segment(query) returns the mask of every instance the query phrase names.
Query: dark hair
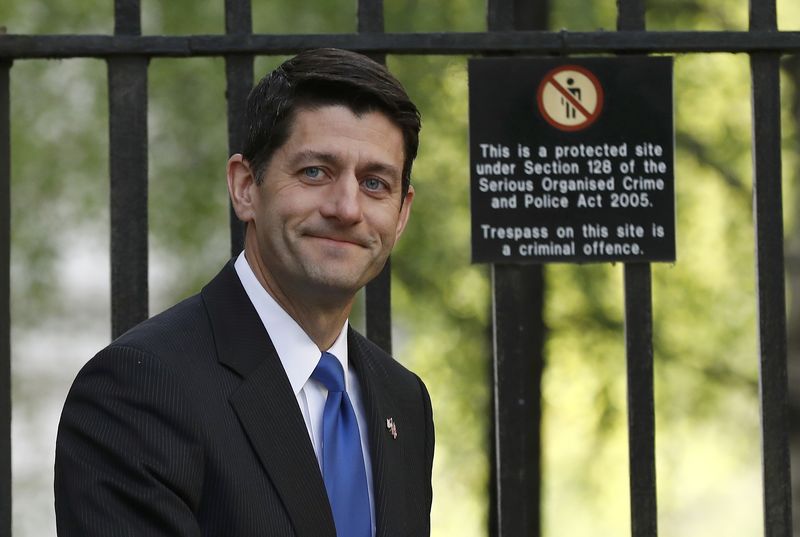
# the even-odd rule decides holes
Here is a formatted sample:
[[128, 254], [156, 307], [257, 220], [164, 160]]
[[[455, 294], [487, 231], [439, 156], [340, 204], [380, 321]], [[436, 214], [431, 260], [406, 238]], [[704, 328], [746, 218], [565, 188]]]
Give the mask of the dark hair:
[[246, 121], [247, 133], [243, 156], [250, 163], [258, 184], [263, 180], [263, 173], [272, 156], [289, 138], [293, 117], [297, 110], [329, 105], [342, 105], [348, 107], [355, 115], [379, 110], [401, 129], [404, 141], [404, 161], [402, 173], [402, 198], [408, 193], [412, 164], [417, 154], [420, 114], [397, 79], [382, 65], [360, 54], [340, 49], [325, 48], [305, 51], [290, 59], [268, 74], [255, 86], [248, 96]]

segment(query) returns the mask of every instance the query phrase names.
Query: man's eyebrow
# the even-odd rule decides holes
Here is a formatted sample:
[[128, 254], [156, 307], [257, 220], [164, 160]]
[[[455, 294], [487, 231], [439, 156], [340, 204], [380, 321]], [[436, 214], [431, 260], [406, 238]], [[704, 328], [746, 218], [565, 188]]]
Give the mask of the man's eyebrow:
[[290, 158], [289, 163], [290, 167], [294, 168], [301, 165], [315, 162], [334, 165], [340, 165], [342, 161], [339, 157], [332, 153], [322, 151], [308, 150], [303, 150], [296, 153]]
[[[314, 163], [328, 164], [334, 166], [339, 166], [343, 165], [343, 160], [336, 154], [324, 151], [310, 150], [303, 150], [293, 154], [289, 160], [289, 166], [293, 168]], [[378, 161], [370, 161], [361, 167], [361, 171], [381, 175], [386, 175], [399, 180], [402, 172], [395, 166], [391, 164]]]
[[377, 162], [370, 162], [362, 169], [368, 173], [372, 173], [383, 176], [388, 176], [393, 179], [400, 179], [401, 173], [399, 169], [393, 165], [387, 163]]

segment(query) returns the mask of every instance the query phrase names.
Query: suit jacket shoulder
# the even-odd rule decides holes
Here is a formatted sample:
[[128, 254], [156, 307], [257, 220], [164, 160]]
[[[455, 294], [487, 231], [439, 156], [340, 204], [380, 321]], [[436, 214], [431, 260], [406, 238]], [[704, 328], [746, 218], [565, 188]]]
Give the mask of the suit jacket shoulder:
[[[296, 398], [269, 338], [230, 263], [198, 294], [138, 325], [97, 354], [80, 372], [65, 403], [57, 440], [55, 478], [57, 524], [59, 536], [144, 535], [156, 537], [214, 535], [297, 537], [336, 537], [321, 475]], [[350, 352], [364, 392], [372, 454], [378, 537], [429, 535], [431, 461], [433, 453], [433, 429], [429, 396], [419, 378], [353, 330], [349, 335]], [[390, 417], [395, 425], [396, 439], [385, 423]]]
[[204, 535], [307, 537], [336, 537], [322, 479], [293, 392], [271, 344], [230, 263], [203, 291], [137, 326], [104, 348], [80, 371], [70, 391], [62, 413], [56, 446], [55, 489], [57, 529], [60, 536], [143, 535], [150, 537], [197, 537]]

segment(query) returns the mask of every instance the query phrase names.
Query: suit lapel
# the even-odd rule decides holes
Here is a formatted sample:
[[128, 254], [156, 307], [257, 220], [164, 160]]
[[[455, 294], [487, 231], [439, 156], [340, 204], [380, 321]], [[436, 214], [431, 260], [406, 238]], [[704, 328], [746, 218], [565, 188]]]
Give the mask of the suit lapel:
[[290, 517], [298, 537], [335, 537], [335, 528], [324, 484], [306, 427], [287, 376], [261, 321], [245, 292], [231, 262], [201, 292], [208, 311], [220, 362], [244, 377], [241, 386], [230, 398], [230, 402], [271, 481], [279, 494]]
[[351, 328], [348, 333], [348, 353], [359, 379], [366, 413], [373, 472], [373, 487], [377, 528], [376, 537], [387, 537], [391, 535], [406, 535], [406, 493], [404, 485], [402, 447], [402, 434], [397, 439], [393, 438], [385, 424], [389, 417], [402, 423], [401, 408], [395, 396], [387, 374], [375, 357], [369, 343]]

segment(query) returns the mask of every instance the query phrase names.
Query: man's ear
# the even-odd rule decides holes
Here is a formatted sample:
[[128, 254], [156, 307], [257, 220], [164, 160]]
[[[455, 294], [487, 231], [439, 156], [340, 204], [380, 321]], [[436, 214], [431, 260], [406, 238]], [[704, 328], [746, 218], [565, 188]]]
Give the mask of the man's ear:
[[233, 208], [237, 216], [241, 221], [246, 222], [253, 220], [255, 209], [253, 204], [254, 200], [254, 189], [259, 187], [256, 184], [254, 174], [249, 164], [241, 154], [237, 153], [230, 157], [227, 163], [227, 182], [229, 194]]
[[409, 188], [404, 199], [401, 207], [396, 230], [396, 240], [400, 238], [407, 224], [415, 193], [413, 186], [409, 185]]

